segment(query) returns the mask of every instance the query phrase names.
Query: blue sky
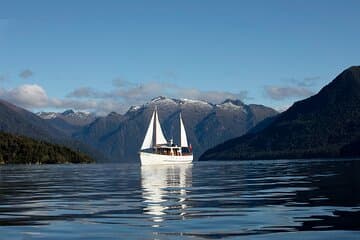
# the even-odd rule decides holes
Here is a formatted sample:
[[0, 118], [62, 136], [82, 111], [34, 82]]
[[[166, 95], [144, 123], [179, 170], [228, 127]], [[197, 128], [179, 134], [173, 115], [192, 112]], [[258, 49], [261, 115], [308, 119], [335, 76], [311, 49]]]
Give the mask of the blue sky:
[[229, 98], [241, 98], [246, 103], [258, 103], [281, 109], [316, 92], [347, 67], [359, 64], [360, 52], [359, 43], [360, 1], [210, 1], [109, 1], [1, 1], [0, 18], [0, 97], [35, 111], [71, 108], [101, 112], [124, 111], [131, 105], [142, 103], [159, 94], [174, 97], [196, 98], [216, 102]]

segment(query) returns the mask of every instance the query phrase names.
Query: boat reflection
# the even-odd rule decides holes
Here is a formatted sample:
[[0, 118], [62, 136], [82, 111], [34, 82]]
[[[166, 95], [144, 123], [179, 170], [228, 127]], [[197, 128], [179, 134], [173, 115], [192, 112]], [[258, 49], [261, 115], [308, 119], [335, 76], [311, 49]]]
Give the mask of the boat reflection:
[[145, 205], [144, 210], [144, 214], [151, 215], [151, 218], [154, 223], [152, 227], [159, 227], [160, 223], [164, 221], [166, 214], [171, 215], [172, 218], [177, 217], [184, 219], [186, 215], [186, 209], [187, 207], [186, 202], [187, 188], [192, 186], [192, 164], [186, 164], [184, 165], [175, 165], [141, 166], [141, 178], [143, 201]]

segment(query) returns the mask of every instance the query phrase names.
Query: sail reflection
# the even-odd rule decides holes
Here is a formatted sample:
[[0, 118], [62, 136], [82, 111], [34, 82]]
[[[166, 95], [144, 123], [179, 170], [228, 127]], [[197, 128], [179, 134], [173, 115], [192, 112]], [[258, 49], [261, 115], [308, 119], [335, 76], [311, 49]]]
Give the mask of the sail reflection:
[[186, 204], [187, 187], [192, 187], [192, 164], [185, 164], [185, 165], [141, 166], [141, 178], [143, 201], [145, 205], [144, 214], [151, 215], [151, 218], [154, 223], [153, 227], [159, 227], [159, 225], [166, 218], [166, 214], [171, 214], [172, 217], [179, 217], [184, 218], [186, 214], [187, 205]]

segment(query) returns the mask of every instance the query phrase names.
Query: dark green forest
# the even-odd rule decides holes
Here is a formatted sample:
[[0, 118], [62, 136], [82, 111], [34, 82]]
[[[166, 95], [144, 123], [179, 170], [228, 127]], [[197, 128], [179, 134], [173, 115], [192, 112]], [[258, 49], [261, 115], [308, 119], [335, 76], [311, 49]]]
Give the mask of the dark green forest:
[[58, 145], [52, 144], [42, 141], [33, 140], [33, 139], [21, 136], [14, 135], [2, 132], [0, 132], [0, 164], [49, 164], [72, 163], [89, 163], [94, 162], [91, 158], [86, 155], [79, 152], [76, 152], [66, 147]]

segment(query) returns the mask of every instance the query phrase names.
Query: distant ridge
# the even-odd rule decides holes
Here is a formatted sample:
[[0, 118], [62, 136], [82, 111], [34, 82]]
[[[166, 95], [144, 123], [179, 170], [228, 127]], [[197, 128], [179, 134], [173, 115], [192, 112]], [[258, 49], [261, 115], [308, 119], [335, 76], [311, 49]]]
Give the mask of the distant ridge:
[[97, 116], [93, 113], [88, 112], [80, 111], [75, 112], [74, 110], [70, 109], [68, 109], [61, 113], [53, 112], [40, 112], [36, 113], [38, 116], [44, 119], [49, 120], [60, 119], [64, 121], [69, 124], [77, 126], [83, 126], [89, 124], [95, 120]]
[[57, 128], [53, 126], [47, 121], [37, 116], [37, 115], [17, 106], [14, 105], [6, 101], [0, 99], [0, 131], [17, 135], [24, 136], [37, 140], [45, 141], [51, 143], [62, 145], [70, 148], [75, 151], [81, 151], [88, 154], [98, 161], [104, 161], [104, 156], [102, 155], [96, 150], [85, 144], [80, 142], [73, 139], [64, 132]]
[[255, 131], [250, 131], [250, 133], [240, 137], [232, 139], [206, 151], [200, 158], [200, 160], [230, 160], [263, 159], [298, 158], [347, 157], [360, 157], [360, 137], [360, 66], [354, 66], [345, 70], [326, 86], [317, 94], [304, 100], [297, 102], [286, 111], [280, 114], [266, 123]]

